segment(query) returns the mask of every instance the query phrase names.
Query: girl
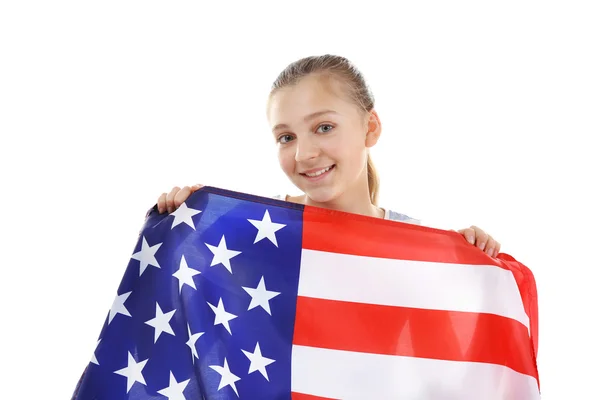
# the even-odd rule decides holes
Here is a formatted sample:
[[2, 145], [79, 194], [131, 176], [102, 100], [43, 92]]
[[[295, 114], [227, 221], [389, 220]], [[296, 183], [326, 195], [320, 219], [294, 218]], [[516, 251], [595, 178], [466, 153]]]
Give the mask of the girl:
[[[381, 124], [377, 113], [374, 108], [374, 100], [361, 73], [346, 58], [332, 55], [322, 55], [303, 58], [287, 66], [279, 75], [273, 85], [267, 104], [267, 117], [272, 129], [272, 135], [277, 144], [279, 163], [285, 174], [303, 194], [298, 196], [276, 196], [281, 200], [405, 222], [419, 224], [419, 221], [404, 215], [378, 206], [378, 194], [379, 180], [368, 150], [377, 143], [381, 133]], [[500, 243], [474, 225], [459, 231], [469, 243], [475, 245], [492, 257], [496, 257], [500, 250]], [[157, 206], [159, 213], [172, 212], [184, 202], [190, 194], [202, 187], [201, 185], [181, 188], [175, 187], [168, 193], [163, 193], [158, 199]]]

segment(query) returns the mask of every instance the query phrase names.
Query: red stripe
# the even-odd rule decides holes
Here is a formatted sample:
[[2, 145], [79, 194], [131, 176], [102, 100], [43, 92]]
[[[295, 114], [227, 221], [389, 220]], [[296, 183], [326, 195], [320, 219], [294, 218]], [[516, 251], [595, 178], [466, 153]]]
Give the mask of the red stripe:
[[291, 395], [291, 400], [332, 400], [334, 399], [324, 397], [314, 396], [300, 393], [292, 392]]
[[345, 302], [302, 297], [298, 297], [294, 337], [294, 344], [298, 345], [351, 351], [458, 361], [465, 361], [489, 363], [504, 365], [514, 370], [538, 378], [530, 346], [530, 342], [527, 330], [521, 323], [511, 319], [491, 314], [430, 310]]
[[[531, 350], [532, 356], [537, 362], [539, 326], [538, 303], [537, 286], [535, 278], [531, 270], [526, 266], [509, 255], [501, 252], [498, 257], [512, 272], [518, 286], [525, 309], [530, 321], [530, 332]], [[540, 387], [540, 382], [539, 375], [536, 368], [536, 377], [538, 381], [538, 387]]]
[[375, 224], [373, 218], [355, 214], [351, 214], [338, 211], [306, 206], [303, 216], [303, 248], [313, 250], [375, 257], [448, 263], [497, 265], [505, 269], [505, 265], [488, 256], [476, 247], [468, 243], [460, 233], [403, 223], [404, 229], [398, 229], [400, 223], [396, 221], [384, 220], [378, 220]]

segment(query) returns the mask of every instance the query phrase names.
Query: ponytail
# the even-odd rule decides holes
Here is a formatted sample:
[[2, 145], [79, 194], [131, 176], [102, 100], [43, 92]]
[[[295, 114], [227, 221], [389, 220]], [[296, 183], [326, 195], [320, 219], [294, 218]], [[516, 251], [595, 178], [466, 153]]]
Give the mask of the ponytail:
[[377, 205], [379, 193], [379, 177], [372, 160], [370, 155], [368, 155], [367, 162], [368, 187], [369, 189], [370, 197], [372, 204]]

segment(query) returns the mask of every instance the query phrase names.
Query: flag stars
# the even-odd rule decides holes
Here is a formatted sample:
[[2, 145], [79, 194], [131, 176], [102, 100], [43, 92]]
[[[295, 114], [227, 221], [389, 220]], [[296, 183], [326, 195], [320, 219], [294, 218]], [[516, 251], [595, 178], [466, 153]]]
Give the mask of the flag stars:
[[130, 291], [116, 296], [109, 312], [109, 317], [108, 323], [109, 325], [117, 314], [120, 314], [131, 317], [131, 315], [127, 309], [124, 305], [124, 301], [125, 302], [132, 292]]
[[[256, 325], [262, 311], [255, 310], [245, 318], [246, 310], [261, 308], [270, 316], [282, 312], [279, 296], [283, 293], [272, 289], [286, 290], [271, 276], [268, 290], [265, 277], [270, 274], [270, 256], [261, 252], [277, 252], [280, 241], [285, 248], [285, 229], [289, 221], [273, 222], [270, 211], [274, 211], [275, 221], [279, 220], [277, 210], [263, 208], [255, 213], [246, 213], [233, 225], [227, 225], [228, 218], [206, 223], [212, 226], [207, 232], [198, 215], [207, 211], [191, 208], [184, 203], [171, 214], [173, 221], [164, 221], [166, 231], [143, 232], [130, 259], [130, 266], [137, 267], [139, 261], [139, 278], [148, 270], [152, 270], [140, 282], [135, 275], [133, 285], [129, 280], [123, 289], [133, 290], [141, 284], [144, 290], [130, 300], [132, 290], [115, 296], [107, 318], [113, 343], [107, 343], [108, 335], [98, 339], [90, 360], [90, 373], [113, 376], [105, 384], [118, 390], [120, 396], [136, 396], [149, 391], [158, 397], [170, 400], [187, 400], [186, 396], [193, 396], [193, 372], [180, 371], [172, 366], [182, 362], [189, 366], [190, 357], [193, 370], [206, 368], [213, 393], [223, 396], [245, 395], [243, 381], [248, 377], [254, 382], [270, 383], [269, 372], [275, 375], [278, 362], [283, 362], [272, 347], [268, 346], [269, 332], [252, 328], [243, 333], [244, 328]], [[142, 344], [150, 341], [151, 333], [156, 347], [166, 358], [148, 363], [152, 355], [144, 353]], [[107, 362], [102, 349], [117, 348], [123, 345], [128, 346], [117, 353], [116, 364]], [[208, 249], [200, 249], [200, 258], [184, 250], [192, 243], [198, 245], [204, 243]], [[165, 347], [173, 344], [180, 336], [183, 352], [171, 352]], [[188, 315], [181, 327], [181, 338], [175, 313]], [[213, 327], [204, 317], [210, 318], [205, 302], [214, 315]], [[235, 338], [240, 335], [250, 335], [244, 345]], [[198, 355], [208, 355], [211, 360], [207, 363], [201, 361]], [[247, 252], [257, 244], [258, 254]], [[155, 314], [151, 319], [151, 304], [155, 302]], [[256, 260], [244, 259], [252, 254], [258, 256]], [[224, 305], [223, 298], [227, 298], [229, 312]], [[203, 354], [203, 348], [208, 348], [210, 354]], [[234, 276], [232, 264], [237, 268]], [[191, 288], [182, 293], [186, 285]], [[157, 376], [150, 376], [148, 370]], [[235, 373], [230, 369], [229, 360]], [[238, 299], [230, 298], [228, 293]]]
[[154, 342], [156, 343], [161, 334], [165, 332], [174, 336], [174, 333], [169, 323], [169, 322], [176, 310], [173, 310], [166, 313], [163, 313], [157, 301], [156, 306], [156, 313], [154, 318], [145, 322], [145, 324], [152, 326], [155, 330], [154, 338]]
[[229, 325], [229, 321], [238, 317], [231, 313], [227, 312], [224, 308], [223, 302], [221, 297], [219, 300], [217, 307], [208, 302], [207, 303], [211, 308], [215, 314], [214, 325], [222, 324], [231, 335], [232, 333]]
[[189, 207], [185, 204], [187, 203], [182, 203], [180, 207], [170, 214], [174, 217], [173, 223], [172, 224], [171, 229], [175, 228], [178, 224], [184, 223], [191, 227], [192, 229], [196, 230], [192, 217], [202, 212], [201, 210], [197, 210]]
[[119, 375], [123, 376], [127, 378], [127, 394], [135, 382], [138, 382], [146, 386], [145, 380], [142, 374], [142, 371], [146, 364], [148, 359], [142, 361], [137, 363], [134, 358], [130, 352], [128, 352], [128, 366], [122, 369], [113, 372]]
[[224, 360], [224, 366], [214, 365], [208, 366], [217, 372], [221, 377], [219, 385], [217, 390], [219, 391], [226, 386], [230, 386], [239, 398], [239, 395], [235, 383], [241, 379], [230, 371], [226, 357]]
[[184, 397], [183, 392], [190, 380], [190, 379], [183, 381], [178, 383], [175, 378], [172, 371], [170, 371], [170, 377], [169, 386], [165, 388], [158, 391], [158, 393], [166, 397], [170, 400], [186, 400], [185, 395]]
[[96, 346], [96, 347], [93, 354], [92, 353], [92, 357], [90, 361], [90, 362], [94, 364], [99, 365], [99, 363], [96, 357], [95, 351], [97, 350], [99, 344], [102, 339], [98, 339]]
[[254, 242], [254, 244], [266, 238], [270, 240], [277, 248], [278, 245], [275, 233], [287, 225], [283, 224], [277, 223], [272, 223], [268, 210], [266, 210], [262, 220], [248, 219], [249, 222], [258, 229]]
[[192, 353], [192, 361], [194, 364], [195, 360], [195, 359], [199, 358], [195, 345], [196, 341], [206, 332], [200, 332], [193, 334], [192, 335], [191, 330], [188, 323], [187, 328], [188, 334], [188, 338], [189, 338], [186, 344], [190, 349]]
[[218, 246], [214, 246], [206, 243], [205, 244], [213, 254], [213, 258], [210, 265], [211, 267], [216, 265], [221, 264], [232, 274], [232, 270], [230, 262], [231, 258], [232, 258], [242, 253], [239, 251], [231, 250], [227, 248], [225, 236], [223, 235], [220, 241]]
[[194, 282], [193, 277], [201, 273], [200, 271], [190, 268], [189, 267], [183, 254], [182, 256], [179, 269], [171, 275], [178, 279], [179, 283], [179, 293], [181, 293], [183, 285], [187, 284], [189, 286], [196, 290], [197, 289]]
[[264, 275], [258, 284], [257, 288], [242, 287], [252, 298], [248, 308], [250, 310], [258, 306], [262, 307], [270, 316], [271, 313], [269, 301], [280, 294], [280, 292], [266, 290], [264, 279]]
[[262, 356], [261, 350], [258, 341], [253, 354], [242, 349], [242, 351], [250, 361], [250, 365], [248, 373], [249, 374], [258, 370], [268, 382], [269, 380], [268, 375], [266, 371], [266, 367], [276, 361], [272, 359], [268, 358]]
[[142, 238], [142, 246], [141, 250], [133, 254], [131, 258], [140, 262], [139, 276], [141, 276], [147, 267], [149, 265], [160, 268], [160, 266], [155, 256], [156, 253], [162, 244], [161, 242], [150, 247], [144, 235]]

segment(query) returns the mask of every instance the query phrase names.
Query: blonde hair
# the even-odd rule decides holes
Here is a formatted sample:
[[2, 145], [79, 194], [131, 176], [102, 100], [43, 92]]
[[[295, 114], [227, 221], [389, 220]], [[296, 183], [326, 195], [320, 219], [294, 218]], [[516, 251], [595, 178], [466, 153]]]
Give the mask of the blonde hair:
[[[361, 73], [349, 60], [343, 57], [334, 55], [326, 54], [327, 55], [305, 57], [290, 64], [282, 71], [272, 85], [270, 96], [276, 91], [284, 87], [294, 85], [306, 76], [314, 74], [319, 74], [326, 77], [335, 78], [343, 84], [349, 97], [358, 107], [368, 113], [372, 111], [374, 107], [374, 98]], [[370, 155], [367, 156], [367, 169], [368, 185], [371, 202], [375, 205], [377, 205], [379, 193], [379, 177]]]

